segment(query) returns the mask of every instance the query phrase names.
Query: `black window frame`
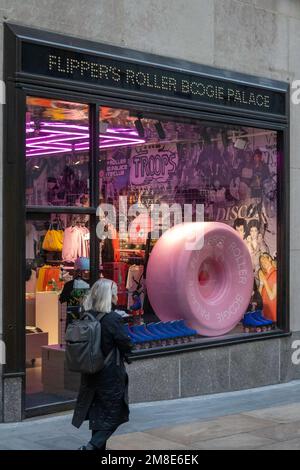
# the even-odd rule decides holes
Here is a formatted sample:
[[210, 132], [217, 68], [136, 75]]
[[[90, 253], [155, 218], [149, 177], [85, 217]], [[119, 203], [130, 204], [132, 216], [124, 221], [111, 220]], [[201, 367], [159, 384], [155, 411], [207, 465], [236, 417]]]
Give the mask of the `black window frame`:
[[[4, 377], [25, 377], [25, 218], [43, 213], [85, 213], [90, 215], [91, 227], [91, 280], [95, 281], [98, 277], [99, 254], [96, 234], [98, 190], [99, 140], [99, 110], [101, 106], [108, 106], [174, 116], [228, 124], [234, 124], [277, 131], [279, 149], [283, 152], [282, 166], [278, 168], [278, 210], [277, 215], [278, 277], [278, 296], [279, 328], [271, 332], [235, 337], [210, 338], [200, 343], [172, 346], [151, 350], [136, 351], [132, 356], [133, 360], [189, 351], [275, 338], [290, 335], [289, 294], [289, 259], [290, 255], [289, 238], [289, 169], [289, 84], [201, 66], [202, 73], [254, 86], [282, 92], [285, 97], [286, 115], [281, 117], [254, 112], [248, 113], [244, 109], [235, 110], [199, 103], [189, 103], [167, 97], [163, 99], [140, 92], [129, 92], [122, 90], [102, 87], [88, 86], [68, 80], [57, 79], [20, 72], [22, 41], [37, 43], [54, 44], [58, 47], [70, 47], [84, 51], [89, 50], [94, 43], [16, 25], [5, 24], [5, 46], [4, 73], [6, 85], [6, 105], [4, 109], [3, 216], [3, 337], [6, 344], [7, 356], [7, 363], [4, 367]], [[25, 109], [27, 96], [45, 97], [60, 100], [86, 103], [90, 108], [90, 149], [91, 203], [89, 208], [67, 207], [25, 207], [25, 160], [24, 156], [25, 142]], [[107, 54], [137, 58], [142, 64], [155, 63], [158, 57], [112, 46], [97, 44]], [[181, 69], [183, 63], [174, 59], [159, 58], [161, 64]], [[191, 70], [199, 71], [195, 64], [188, 63]]]

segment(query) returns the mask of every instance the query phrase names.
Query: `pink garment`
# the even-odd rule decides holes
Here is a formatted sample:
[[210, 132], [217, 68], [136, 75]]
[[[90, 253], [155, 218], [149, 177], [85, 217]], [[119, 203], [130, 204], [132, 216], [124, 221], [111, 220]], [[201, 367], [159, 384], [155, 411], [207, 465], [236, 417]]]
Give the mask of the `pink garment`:
[[64, 234], [63, 242], [62, 259], [68, 262], [73, 262], [79, 257], [89, 257], [89, 229], [85, 227], [77, 226], [72, 226], [65, 229]]
[[89, 257], [90, 253], [90, 233], [88, 228], [84, 226], [85, 227], [80, 227], [81, 233], [81, 248], [80, 253], [82, 253], [77, 256], [81, 257]]

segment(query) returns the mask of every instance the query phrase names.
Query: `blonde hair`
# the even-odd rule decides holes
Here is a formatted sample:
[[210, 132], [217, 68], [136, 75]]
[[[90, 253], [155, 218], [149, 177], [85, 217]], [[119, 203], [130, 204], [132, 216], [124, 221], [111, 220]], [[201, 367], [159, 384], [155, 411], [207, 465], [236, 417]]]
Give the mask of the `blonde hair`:
[[107, 313], [111, 312], [112, 308], [112, 301], [113, 297], [117, 297], [117, 287], [116, 283], [108, 279], [101, 279], [96, 281], [92, 287], [84, 300], [83, 304], [85, 311], [94, 311], [103, 313]]

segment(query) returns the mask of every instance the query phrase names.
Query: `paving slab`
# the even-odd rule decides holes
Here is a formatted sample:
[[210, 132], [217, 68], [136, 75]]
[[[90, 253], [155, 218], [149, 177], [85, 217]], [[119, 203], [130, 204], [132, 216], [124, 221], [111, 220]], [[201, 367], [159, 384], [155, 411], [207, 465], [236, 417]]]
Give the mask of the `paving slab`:
[[291, 440], [280, 443], [273, 444], [262, 448], [259, 450], [264, 450], [269, 451], [276, 450], [280, 451], [287, 450], [300, 450], [300, 439], [293, 439], [295, 440]]
[[218, 419], [205, 422], [201, 421], [173, 427], [165, 427], [147, 431], [149, 434], [187, 445], [192, 444], [196, 442], [209, 440], [255, 430], [272, 426], [274, 424], [272, 421], [240, 415], [230, 415], [232, 416], [222, 417]]
[[12, 439], [9, 438], [5, 439], [1, 439], [0, 446], [0, 450], [50, 450], [48, 449], [50, 448], [45, 445], [40, 444], [36, 442], [31, 441], [29, 436], [28, 435], [29, 439], [25, 439], [20, 437], [16, 437]]
[[279, 423], [288, 423], [293, 422], [300, 421], [300, 403], [295, 403], [289, 405], [264, 409], [248, 412], [242, 413], [246, 416], [256, 417], [273, 421]]
[[265, 438], [261, 438], [253, 435], [249, 433], [243, 433], [216, 439], [214, 439], [202, 442], [195, 443], [191, 445], [191, 449], [202, 450], [254, 450], [260, 447], [265, 446], [263, 447], [269, 446], [275, 444], [275, 441]]
[[268, 438], [278, 442], [282, 442], [299, 438], [300, 440], [300, 420], [292, 423], [286, 424], [277, 424], [270, 427], [253, 431], [252, 434], [259, 437]]
[[85, 441], [83, 442], [79, 437], [71, 436], [65, 436], [63, 437], [58, 437], [42, 439], [38, 441], [37, 440], [37, 444], [42, 446], [45, 448], [53, 450], [75, 450], [86, 443]]
[[130, 433], [132, 434], [127, 434], [110, 438], [107, 445], [109, 449], [114, 450], [188, 450], [188, 447], [179, 443], [175, 442], [146, 433]]

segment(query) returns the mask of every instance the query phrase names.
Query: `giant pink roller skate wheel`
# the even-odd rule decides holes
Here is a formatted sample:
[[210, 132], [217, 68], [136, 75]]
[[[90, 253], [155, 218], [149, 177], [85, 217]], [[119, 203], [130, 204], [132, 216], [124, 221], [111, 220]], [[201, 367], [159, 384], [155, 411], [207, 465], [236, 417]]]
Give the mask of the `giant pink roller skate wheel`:
[[158, 317], [163, 321], [168, 321], [178, 319], [185, 319], [188, 325], [196, 329], [203, 336], [219, 336], [231, 331], [241, 320], [249, 304], [252, 293], [254, 279], [251, 258], [246, 245], [234, 229], [222, 223], [216, 222], [196, 222], [176, 225], [165, 233], [156, 243], [151, 253], [147, 269], [147, 290], [150, 302]]

